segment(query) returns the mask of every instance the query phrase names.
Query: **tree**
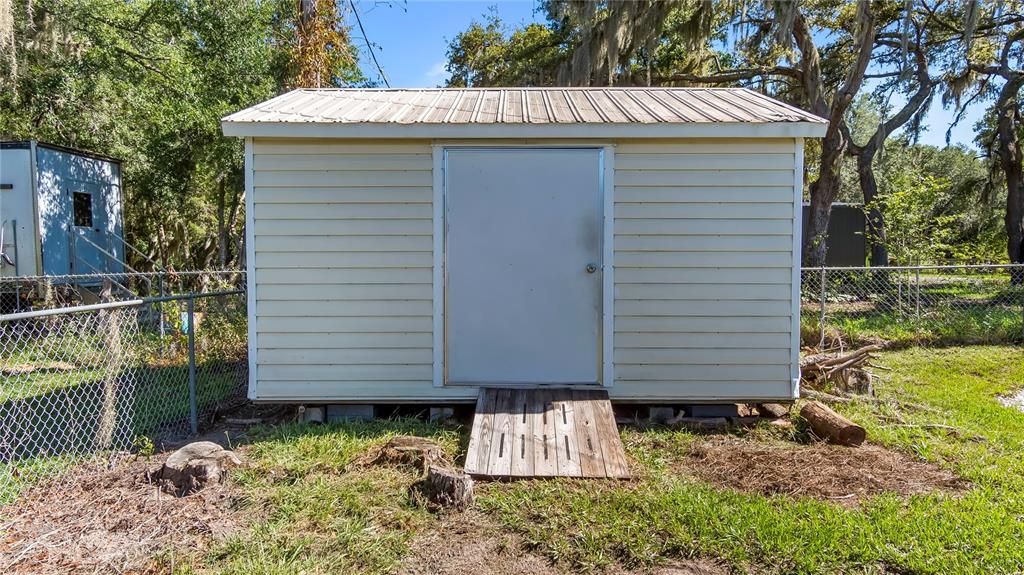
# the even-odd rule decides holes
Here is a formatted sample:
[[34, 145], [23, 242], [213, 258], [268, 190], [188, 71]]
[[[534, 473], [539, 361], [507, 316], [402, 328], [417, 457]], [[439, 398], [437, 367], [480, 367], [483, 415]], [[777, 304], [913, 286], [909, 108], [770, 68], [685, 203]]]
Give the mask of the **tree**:
[[[994, 156], [996, 169], [1002, 176], [1006, 192], [1005, 222], [1008, 258], [1011, 263], [1024, 263], [1024, 153], [1021, 149], [1021, 91], [1024, 86], [1024, 14], [1018, 11], [1023, 7], [1019, 1], [1007, 7], [996, 4], [974, 8], [979, 22], [976, 28], [989, 31], [983, 38], [975, 39], [973, 33], [967, 36], [967, 65], [950, 90], [961, 108], [979, 98], [993, 98], [990, 115], [995, 127], [991, 132], [981, 131], [978, 142]], [[1024, 283], [1024, 272], [1017, 272], [1011, 277], [1016, 284]], [[975, 94], [964, 102], [960, 97], [971, 88]]]
[[[122, 159], [127, 239], [162, 266], [199, 269], [240, 265], [243, 254], [244, 191], [242, 142], [221, 135], [220, 117], [275, 96], [291, 85], [301, 84], [301, 76], [313, 77], [316, 85], [338, 86], [365, 81], [353, 58], [348, 36], [333, 2], [318, 2], [315, 24], [300, 24], [296, 0], [261, 0], [242, 2], [231, 0], [142, 0], [134, 3], [117, 0], [35, 0], [13, 9], [13, 46], [0, 57], [0, 134], [21, 139], [33, 138], [105, 153]], [[148, 261], [130, 261], [135, 268], [147, 269]]]
[[298, 87], [316, 88], [325, 87], [337, 87], [353, 83], [362, 76], [357, 67], [348, 31], [339, 12], [339, 3], [335, 0], [298, 0], [295, 21], [295, 31], [291, 49], [292, 64], [295, 69], [293, 84]]
[[673, 71], [699, 72], [707, 64], [706, 53], [715, 22], [724, 22], [724, 16], [716, 16], [711, 4], [702, 0], [605, 0], [597, 2], [574, 0], [548, 0], [541, 5], [546, 17], [546, 25], [534, 23], [509, 31], [493, 11], [487, 16], [484, 23], [475, 22], [449, 42], [448, 56], [449, 86], [527, 86], [652, 85]]

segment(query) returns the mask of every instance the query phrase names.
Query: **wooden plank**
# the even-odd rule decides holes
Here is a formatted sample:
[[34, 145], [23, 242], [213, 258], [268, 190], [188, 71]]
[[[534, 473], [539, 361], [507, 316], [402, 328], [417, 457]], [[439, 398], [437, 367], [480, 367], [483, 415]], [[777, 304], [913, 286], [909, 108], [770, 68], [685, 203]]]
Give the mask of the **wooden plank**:
[[493, 410], [496, 390], [483, 388], [479, 392], [470, 440], [467, 452], [465, 467], [466, 472], [472, 474], [485, 473], [489, 455], [489, 448], [491, 440], [491, 430], [493, 426]]
[[579, 477], [582, 473], [579, 457], [579, 451], [575, 426], [575, 419], [573, 411], [572, 392], [568, 390], [555, 390], [553, 394], [553, 401], [555, 433], [555, 450], [557, 454], [558, 476]]
[[514, 432], [514, 419], [511, 415], [513, 391], [508, 389], [499, 389], [496, 393], [496, 397], [494, 405], [494, 427], [490, 447], [490, 453], [486, 469], [486, 474], [494, 477], [509, 476], [511, 471], [511, 447], [510, 443]]
[[534, 418], [532, 417], [530, 404], [531, 390], [516, 390], [512, 397], [512, 414], [515, 418], [513, 435], [511, 443], [511, 475], [519, 477], [529, 477], [534, 475], [533, 428]]
[[612, 408], [611, 403], [608, 399], [604, 398], [591, 402], [595, 410], [597, 432], [604, 459], [605, 467], [607, 476], [613, 478], [630, 478], [628, 466]]
[[534, 428], [534, 475], [549, 477], [558, 475], [558, 469], [556, 461], [554, 415], [552, 404], [552, 393], [547, 390], [533, 390], [531, 394], [535, 417]]
[[578, 390], [573, 392], [574, 413], [579, 447], [581, 472], [583, 477], [606, 477], [606, 472], [603, 452], [601, 448], [596, 425], [596, 412], [593, 405], [596, 396], [595, 392]]

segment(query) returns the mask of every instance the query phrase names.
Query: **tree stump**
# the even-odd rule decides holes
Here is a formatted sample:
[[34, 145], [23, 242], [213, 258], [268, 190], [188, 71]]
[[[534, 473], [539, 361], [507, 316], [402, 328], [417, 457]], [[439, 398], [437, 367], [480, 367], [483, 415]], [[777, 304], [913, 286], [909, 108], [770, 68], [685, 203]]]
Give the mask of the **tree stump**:
[[232, 452], [213, 442], [202, 441], [188, 444], [171, 454], [160, 469], [150, 477], [162, 484], [164, 488], [178, 496], [183, 496], [199, 491], [209, 484], [222, 483], [226, 478], [228, 470], [241, 465], [241, 460]]
[[395, 464], [412, 466], [426, 473], [429, 467], [445, 461], [443, 452], [439, 445], [432, 440], [420, 437], [410, 436], [396, 436], [390, 440], [374, 455], [364, 462], [375, 465], [382, 464]]
[[834, 443], [847, 446], [859, 446], [866, 439], [866, 431], [862, 427], [843, 417], [825, 405], [816, 401], [810, 401], [802, 407], [800, 414], [810, 425], [815, 434]]
[[428, 503], [439, 507], [463, 510], [472, 505], [474, 498], [473, 488], [474, 484], [472, 478], [465, 474], [454, 470], [435, 466], [429, 466], [425, 477], [417, 486], [418, 491], [422, 494]]

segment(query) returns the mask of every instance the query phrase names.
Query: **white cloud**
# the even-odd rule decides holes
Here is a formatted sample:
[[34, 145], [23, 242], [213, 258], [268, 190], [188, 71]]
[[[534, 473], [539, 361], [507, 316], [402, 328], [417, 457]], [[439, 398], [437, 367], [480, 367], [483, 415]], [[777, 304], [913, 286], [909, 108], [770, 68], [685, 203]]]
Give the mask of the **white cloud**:
[[431, 86], [435, 86], [443, 83], [446, 78], [447, 78], [446, 61], [443, 60], [436, 63], [432, 66], [424, 74], [424, 78], [427, 84]]

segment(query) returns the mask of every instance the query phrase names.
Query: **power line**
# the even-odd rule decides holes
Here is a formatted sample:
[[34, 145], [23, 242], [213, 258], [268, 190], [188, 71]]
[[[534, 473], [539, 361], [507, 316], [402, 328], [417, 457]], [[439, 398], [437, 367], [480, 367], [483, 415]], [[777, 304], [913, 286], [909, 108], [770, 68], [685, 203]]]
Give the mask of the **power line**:
[[357, 23], [372, 59], [386, 87], [391, 88], [390, 84], [384, 71], [379, 63], [372, 45], [367, 35], [364, 27], [361, 21], [361, 18], [353, 0], [348, 0], [355, 16]]

